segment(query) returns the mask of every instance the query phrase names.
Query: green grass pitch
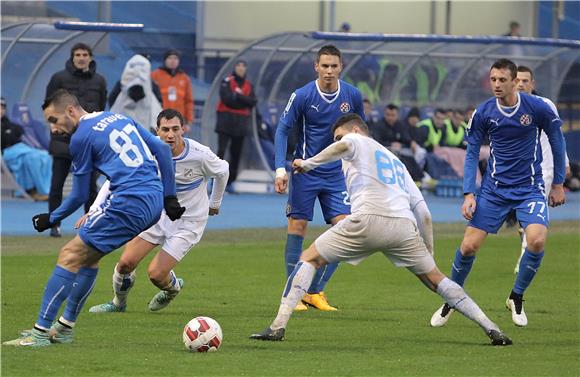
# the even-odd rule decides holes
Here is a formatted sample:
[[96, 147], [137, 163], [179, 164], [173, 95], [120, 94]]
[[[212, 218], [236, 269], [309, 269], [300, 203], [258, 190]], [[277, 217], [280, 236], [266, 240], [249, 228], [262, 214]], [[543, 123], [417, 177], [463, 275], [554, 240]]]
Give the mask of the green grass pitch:
[[[139, 268], [126, 313], [94, 314], [86, 312], [89, 307], [111, 299], [111, 274], [120, 252], [103, 259], [96, 286], [77, 322], [75, 342], [69, 345], [56, 345], [43, 349], [21, 349], [1, 346], [1, 371], [4, 376], [376, 376], [577, 376], [580, 372], [580, 230], [580, 222], [553, 223], [542, 268], [524, 298], [530, 325], [526, 328], [516, 328], [503, 304], [514, 282], [513, 268], [519, 248], [519, 239], [513, 229], [503, 231], [497, 236], [490, 236], [479, 254], [466, 285], [467, 291], [486, 312], [515, 341], [512, 347], [493, 347], [477, 326], [456, 312], [446, 327], [434, 329], [429, 326], [429, 318], [442, 301], [404, 269], [397, 269], [383, 256], [375, 255], [356, 267], [341, 265], [326, 290], [332, 304], [339, 306], [339, 312], [325, 313], [312, 310], [294, 315], [287, 328], [286, 341], [275, 343], [248, 340], [249, 335], [266, 327], [275, 316], [284, 282], [283, 250], [285, 230], [208, 231], [200, 245], [194, 248], [176, 270], [185, 281], [184, 290], [168, 308], [156, 313], [147, 312], [147, 304], [157, 289], [147, 280], [145, 264]], [[12, 339], [34, 323], [46, 279], [54, 267], [57, 251], [66, 241], [41, 237], [2, 237], [2, 325], [1, 341]], [[182, 327], [192, 318], [200, 315], [210, 316], [221, 324], [224, 334], [223, 346], [217, 353], [193, 354], [186, 351], [181, 340]], [[462, 226], [456, 225], [435, 225], [436, 261], [444, 273], [449, 273], [452, 256], [461, 239]], [[320, 229], [310, 231], [307, 245]]]

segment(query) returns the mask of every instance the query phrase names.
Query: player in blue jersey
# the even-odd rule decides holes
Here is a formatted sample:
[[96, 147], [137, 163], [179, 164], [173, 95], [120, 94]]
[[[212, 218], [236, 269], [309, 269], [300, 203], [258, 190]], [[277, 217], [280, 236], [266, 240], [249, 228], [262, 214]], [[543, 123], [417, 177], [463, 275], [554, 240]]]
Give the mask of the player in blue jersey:
[[[60, 251], [56, 266], [46, 285], [38, 318], [33, 330], [17, 339], [3, 343], [8, 345], [41, 347], [56, 343], [70, 343], [73, 339], [73, 327], [85, 301], [93, 288], [97, 273], [99, 260], [157, 222], [164, 207], [167, 216], [173, 220], [180, 218], [185, 210], [177, 200], [171, 152], [168, 146], [132, 120], [122, 115], [108, 112], [87, 113], [79, 104], [78, 99], [65, 90], [58, 90], [43, 105], [45, 119], [49, 124], [53, 133], [72, 135], [70, 145], [74, 171], [72, 192], [62, 204], [51, 213], [40, 214], [33, 217], [33, 227], [40, 232], [48, 229], [74, 212], [85, 202], [89, 192], [90, 177], [93, 170], [97, 170], [106, 176], [110, 182], [111, 195], [98, 210], [90, 215], [77, 236], [65, 245]], [[61, 317], [55, 322], [59, 309], [66, 299], [67, 304]], [[161, 173], [161, 181], [158, 175], [158, 166]]]
[[[314, 67], [318, 74], [318, 78], [293, 92], [280, 118], [275, 135], [275, 165], [276, 169], [275, 190], [279, 193], [285, 193], [288, 186], [288, 175], [285, 168], [287, 144], [289, 131], [294, 127], [298, 127], [298, 138], [294, 153], [294, 158], [305, 159], [314, 156], [333, 142], [332, 126], [340, 116], [349, 113], [356, 113], [364, 119], [363, 100], [361, 93], [354, 87], [338, 78], [342, 69], [342, 58], [340, 50], [332, 45], [326, 45], [319, 49]], [[288, 278], [299, 260], [308, 223], [313, 217], [315, 200], [318, 198], [326, 223], [334, 225], [351, 212], [340, 160], [317, 168], [307, 174], [293, 175], [290, 190], [286, 213], [288, 220], [288, 233], [285, 251], [286, 274]], [[325, 286], [337, 267], [337, 262], [326, 266], [318, 271], [308, 292], [297, 306], [295, 310], [307, 310], [305, 303], [320, 310], [331, 311], [337, 309], [328, 303], [323, 291]]]
[[[496, 233], [511, 210], [515, 210], [517, 219], [524, 229], [527, 241], [527, 247], [520, 262], [519, 272], [506, 304], [512, 315], [513, 322], [518, 326], [526, 326], [528, 321], [523, 308], [523, 295], [535, 276], [543, 258], [549, 220], [547, 206], [557, 206], [566, 202], [563, 187], [565, 172], [565, 143], [561, 128], [562, 121], [549, 105], [542, 98], [517, 91], [517, 66], [509, 60], [501, 59], [493, 64], [490, 71], [490, 81], [494, 96], [479, 106], [474, 113], [467, 127], [465, 139], [468, 143], [464, 177], [464, 201], [461, 214], [469, 221], [460, 247], [456, 252], [452, 267], [452, 280], [463, 286], [474, 261], [475, 255], [482, 245], [488, 233]], [[542, 131], [547, 135], [552, 149], [554, 164], [554, 175], [550, 193], [546, 199], [541, 165], [542, 159], [542, 149], [540, 145], [540, 135]], [[475, 197], [475, 178], [480, 147], [485, 136], [489, 136], [491, 154], [479, 194]], [[445, 304], [432, 315], [431, 325], [435, 327], [444, 326], [454, 309]]]

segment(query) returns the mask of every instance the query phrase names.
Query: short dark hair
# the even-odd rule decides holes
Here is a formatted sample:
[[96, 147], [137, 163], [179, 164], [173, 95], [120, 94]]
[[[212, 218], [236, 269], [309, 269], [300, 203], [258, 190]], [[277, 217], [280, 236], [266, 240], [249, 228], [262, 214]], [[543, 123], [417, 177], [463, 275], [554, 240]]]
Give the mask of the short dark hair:
[[58, 89], [48, 97], [45, 100], [42, 106], [43, 111], [51, 105], [53, 105], [58, 108], [65, 106], [71, 105], [75, 107], [81, 107], [77, 97], [73, 94], [64, 89]]
[[168, 120], [172, 119], [176, 117], [179, 119], [181, 127], [185, 123], [183, 115], [180, 112], [176, 110], [171, 108], [168, 108], [163, 110], [158, 114], [156, 122], [158, 128], [160, 125], [160, 120], [164, 118]]
[[385, 109], [394, 110], [399, 111], [399, 107], [394, 104], [390, 103], [391, 104], [386, 105]]
[[494, 62], [490, 69], [490, 71], [495, 68], [496, 69], [507, 69], [510, 71], [512, 80], [516, 78], [517, 76], [517, 67], [514, 62], [508, 59], [503, 58]]
[[439, 113], [443, 114], [447, 113], [448, 110], [443, 108], [436, 108], [434, 111], [434, 115], [435, 113]]
[[517, 28], [521, 27], [520, 26], [519, 22], [515, 21], [511, 21], [509, 25], [510, 29]]
[[532, 69], [526, 66], [521, 65], [517, 67], [517, 72], [526, 72], [530, 73], [530, 76], [532, 80], [534, 79], [534, 75]]
[[371, 104], [371, 102], [368, 98], [364, 98], [363, 101], [363, 103], [367, 103]]
[[343, 127], [347, 128], [348, 130], [352, 130], [354, 126], [358, 126], [362, 130], [368, 135], [369, 131], [368, 127], [364, 120], [356, 113], [350, 113], [342, 116], [337, 120], [333, 126], [332, 132], [334, 133], [338, 128]]
[[83, 50], [88, 51], [90, 57], [91, 56], [92, 58], [93, 55], [91, 47], [84, 43], [80, 42], [81, 43], [76, 43], [71, 49], [70, 53], [71, 55], [71, 59], [72, 59], [76, 50]]
[[340, 51], [336, 46], [332, 45], [325, 45], [320, 48], [317, 54], [316, 62], [319, 62], [321, 55], [331, 55], [338, 56], [340, 61], [342, 61], [342, 55]]

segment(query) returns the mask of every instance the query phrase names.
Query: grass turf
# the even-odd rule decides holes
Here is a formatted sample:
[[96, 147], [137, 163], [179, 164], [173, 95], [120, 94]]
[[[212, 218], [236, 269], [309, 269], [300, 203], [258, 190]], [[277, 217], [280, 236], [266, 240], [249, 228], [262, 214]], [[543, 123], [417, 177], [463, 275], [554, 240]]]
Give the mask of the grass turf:
[[[283, 230], [210, 231], [175, 271], [186, 280], [184, 290], [168, 308], [156, 313], [147, 312], [147, 304], [157, 290], [147, 280], [145, 264], [139, 270], [126, 313], [100, 314], [87, 313], [88, 307], [111, 300], [111, 272], [120, 252], [103, 259], [96, 286], [79, 319], [74, 344], [56, 345], [43, 349], [20, 349], [2, 346], [1, 371], [3, 376], [186, 376], [298, 376], [302, 375], [355, 376], [409, 376], [413, 375], [464, 376], [578, 376], [580, 355], [579, 221], [553, 224], [548, 240], [547, 251], [540, 272], [527, 293], [525, 306], [529, 321], [528, 328], [516, 328], [503, 304], [514, 281], [513, 269], [519, 248], [519, 239], [512, 229], [490, 237], [479, 254], [466, 285], [468, 292], [514, 341], [514, 346], [504, 348], [490, 346], [484, 332], [456, 312], [446, 327], [436, 329], [429, 327], [429, 317], [443, 301], [426, 289], [407, 270], [394, 268], [382, 255], [375, 255], [356, 267], [341, 265], [326, 290], [331, 303], [340, 307], [339, 312], [323, 313], [312, 310], [294, 315], [289, 324], [285, 342], [273, 343], [248, 340], [248, 335], [266, 327], [275, 315], [284, 283], [282, 253], [285, 238]], [[2, 341], [11, 339], [34, 323], [45, 282], [54, 266], [57, 250], [66, 242], [45, 237], [2, 237]], [[224, 334], [224, 344], [216, 354], [190, 354], [181, 343], [181, 329], [192, 318], [199, 315], [211, 316], [221, 324]], [[460, 241], [462, 225], [435, 225], [436, 259], [442, 271], [448, 273], [454, 252]], [[309, 240], [322, 230], [312, 229]]]

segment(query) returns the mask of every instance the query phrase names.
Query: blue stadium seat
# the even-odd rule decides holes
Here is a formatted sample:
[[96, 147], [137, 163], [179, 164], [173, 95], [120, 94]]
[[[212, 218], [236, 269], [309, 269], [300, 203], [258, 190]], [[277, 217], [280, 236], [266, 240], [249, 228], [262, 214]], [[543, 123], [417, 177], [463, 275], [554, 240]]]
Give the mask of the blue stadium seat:
[[11, 120], [21, 126], [24, 132], [21, 140], [26, 144], [34, 148], [48, 150], [50, 139], [50, 133], [48, 127], [43, 123], [33, 118], [28, 104], [24, 103], [15, 103], [12, 109]]

